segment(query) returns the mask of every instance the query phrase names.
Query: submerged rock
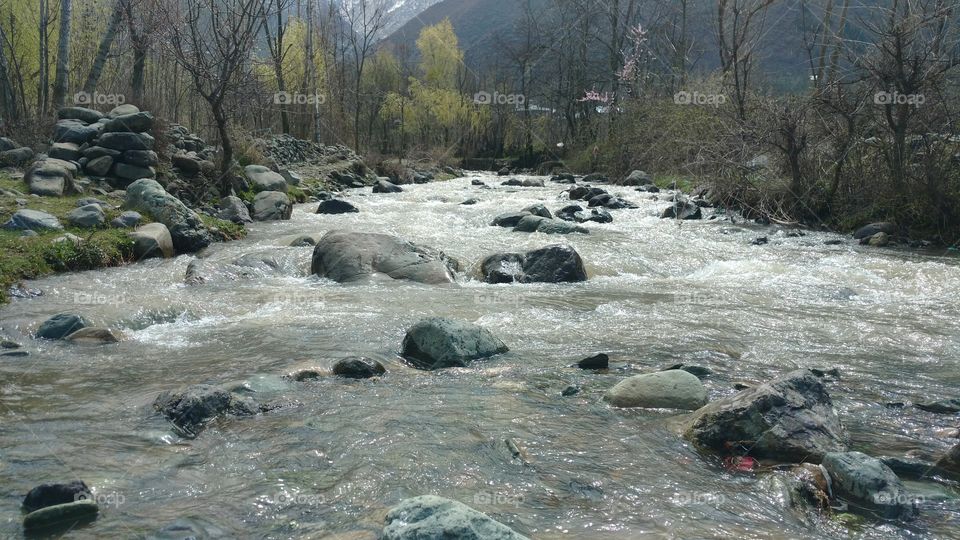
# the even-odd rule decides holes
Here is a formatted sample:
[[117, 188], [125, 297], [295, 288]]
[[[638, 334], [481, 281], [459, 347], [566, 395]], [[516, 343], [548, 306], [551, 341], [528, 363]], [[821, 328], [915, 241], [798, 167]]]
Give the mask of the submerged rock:
[[486, 515], [456, 501], [436, 496], [427, 495], [404, 500], [390, 510], [386, 517], [386, 523], [381, 536], [382, 540], [525, 540], [526, 538]]
[[468, 322], [444, 318], [427, 318], [419, 322], [408, 330], [402, 344], [401, 355], [420, 369], [431, 370], [453, 367], [466, 367], [471, 361], [508, 352], [508, 347], [499, 339], [486, 329]]
[[408, 242], [396, 237], [384, 234], [332, 231], [324, 236], [314, 248], [311, 273], [340, 282], [349, 282], [384, 276], [394, 279], [408, 280], [431, 284], [453, 283], [456, 263], [437, 250]]
[[822, 465], [829, 475], [834, 494], [847, 501], [851, 507], [876, 513], [886, 519], [909, 519], [915, 516], [916, 509], [911, 498], [907, 493], [902, 483], [895, 473], [880, 460], [859, 452], [831, 452], [823, 456]]
[[62, 313], [52, 317], [41, 324], [35, 335], [36, 338], [56, 340], [62, 339], [79, 330], [89, 326], [89, 322], [80, 315], [67, 313]]
[[577, 366], [581, 369], [587, 370], [608, 369], [609, 367], [609, 355], [602, 353], [586, 358], [578, 362]]
[[111, 330], [104, 328], [99, 328], [87, 327], [78, 330], [68, 335], [65, 339], [72, 342], [90, 344], [96, 344], [117, 343], [121, 340]]
[[526, 283], [539, 282], [554, 283], [586, 281], [588, 277], [581, 257], [572, 247], [564, 245], [552, 245], [522, 254], [514, 253], [500, 253], [488, 256], [481, 264], [481, 271], [487, 283], [508, 283], [515, 282]]
[[746, 389], [726, 398], [715, 401], [696, 411], [686, 425], [685, 436], [700, 447], [723, 453], [730, 453], [732, 447], [742, 446], [748, 449], [750, 456], [795, 462], [820, 462], [826, 453], [846, 451], [843, 430], [826, 389], [820, 380], [808, 370], [797, 370], [764, 384]]
[[681, 370], [672, 370], [638, 375], [630, 377], [618, 383], [604, 395], [604, 400], [616, 407], [668, 408], [675, 409], [694, 410], [704, 406], [707, 402], [707, 392], [701, 381], [696, 376]]
[[332, 199], [330, 200], [322, 201], [319, 206], [316, 213], [319, 214], [335, 214], [358, 213], [360, 210], [349, 202], [337, 199]]
[[173, 423], [175, 427], [189, 435], [197, 436], [207, 423], [217, 417], [226, 415], [241, 416], [247, 416], [254, 415], [260, 412], [259, 407], [251, 400], [247, 398], [241, 398], [222, 389], [208, 385], [202, 384], [188, 387], [180, 391], [174, 392], [164, 392], [157, 397], [153, 404], [153, 408]]
[[939, 414], [955, 414], [960, 412], [960, 399], [943, 399], [945, 400], [929, 401], [916, 403], [915, 406], [920, 409], [929, 412]]
[[24, 517], [23, 526], [26, 531], [38, 531], [48, 529], [69, 529], [77, 524], [89, 522], [95, 520], [100, 508], [94, 500], [79, 500], [73, 502], [46, 507], [30, 513]]

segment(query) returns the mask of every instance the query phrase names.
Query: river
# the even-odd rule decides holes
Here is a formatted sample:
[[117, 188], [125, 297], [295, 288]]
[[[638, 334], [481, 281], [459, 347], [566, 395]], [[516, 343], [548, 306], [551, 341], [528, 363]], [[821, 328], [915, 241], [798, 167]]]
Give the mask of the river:
[[[0, 307], [0, 329], [31, 355], [0, 360], [0, 538], [20, 537], [22, 495], [37, 484], [81, 478], [96, 489], [102, 512], [96, 523], [70, 532], [70, 538], [143, 537], [183, 517], [230, 537], [291, 538], [355, 532], [360, 539], [382, 528], [384, 512], [402, 498], [431, 493], [457, 499], [534, 538], [959, 538], [958, 492], [936, 485], [907, 485], [941, 494], [922, 505], [920, 518], [907, 526], [867, 521], [854, 529], [789, 508], [777, 474], [731, 475], [673, 433], [669, 410], [613, 410], [599, 398], [622, 378], [684, 362], [713, 371], [705, 381], [712, 400], [733, 393], [735, 382], [756, 384], [798, 367], [840, 368], [841, 378], [827, 383], [853, 449], [873, 455], [940, 454], [957, 441], [943, 435], [958, 419], [886, 404], [956, 396], [960, 383], [960, 261], [948, 257], [824, 242], [842, 236], [814, 231], [795, 237], [782, 230], [724, 220], [679, 222], [657, 218], [667, 203], [627, 188], [616, 189], [640, 209], [612, 211], [612, 224], [587, 224], [590, 235], [547, 236], [488, 226], [492, 217], [542, 201], [553, 211], [567, 204], [561, 186], [483, 189], [469, 184], [472, 177], [496, 186], [502, 179], [480, 174], [452, 181], [404, 187], [405, 193], [373, 196], [368, 189], [348, 192], [360, 214], [315, 215], [316, 204], [297, 205], [291, 221], [252, 225], [247, 239], [210, 247], [203, 257], [216, 262], [288, 244], [293, 236], [337, 229], [388, 233], [441, 249], [465, 264], [458, 286], [432, 286], [408, 282], [343, 285], [308, 276], [312, 247], [283, 248], [283, 275], [212, 278], [200, 286], [183, 283], [190, 255], [111, 269], [54, 276], [29, 283], [45, 294]], [[512, 352], [459, 369], [424, 372], [405, 366], [396, 354], [406, 329], [426, 316], [445, 316], [477, 322], [505, 341]], [[178, 438], [150, 406], [158, 393], [198, 382], [242, 387], [291, 405], [257, 417], [217, 421], [193, 441]], [[580, 284], [487, 285], [473, 277], [480, 259], [493, 252], [526, 250], [560, 242], [572, 244], [584, 259], [590, 279]], [[41, 321], [63, 311], [82, 313], [95, 324], [121, 330], [123, 342], [100, 347], [29, 339]], [[323, 367], [352, 354], [379, 359], [389, 371], [382, 379], [289, 382], [281, 376], [303, 367]], [[613, 370], [596, 374], [569, 366], [597, 351], [610, 354]], [[513, 459], [505, 438], [521, 447], [525, 460]], [[581, 385], [580, 395], [560, 397], [567, 385]], [[769, 245], [751, 245], [757, 236], [768, 236]], [[471, 196], [481, 200], [471, 207], [458, 204]]]

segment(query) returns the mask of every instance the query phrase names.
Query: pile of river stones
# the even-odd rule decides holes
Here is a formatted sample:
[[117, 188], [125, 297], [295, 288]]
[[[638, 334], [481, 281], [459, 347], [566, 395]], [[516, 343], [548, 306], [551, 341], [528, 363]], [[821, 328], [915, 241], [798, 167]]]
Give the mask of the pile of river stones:
[[[918, 505], [899, 477], [958, 479], [960, 475], [960, 444], [936, 461], [894, 457], [873, 457], [850, 449], [848, 438], [826, 387], [830, 377], [839, 377], [839, 371], [798, 369], [756, 386], [738, 385], [736, 393], [712, 401], [701, 379], [712, 375], [708, 369], [677, 364], [667, 369], [627, 377], [606, 391], [602, 399], [614, 409], [643, 408], [675, 410], [679, 415], [678, 434], [708, 456], [715, 456], [734, 472], [759, 472], [758, 464], [790, 466], [792, 499], [823, 512], [840, 509], [888, 520], [909, 521], [918, 515]], [[313, 248], [310, 274], [344, 284], [382, 280], [405, 280], [434, 285], [455, 285], [465, 265], [441, 251], [390, 235], [334, 230], [320, 237], [300, 236], [289, 245]], [[487, 329], [467, 321], [432, 316], [409, 327], [397, 353], [410, 366], [424, 371], [463, 368], [498, 357], [509, 358], [511, 348]], [[423, 538], [525, 539], [502, 523], [456, 501], [430, 495], [404, 500], [388, 512], [381, 538], [408, 540]], [[188, 439], [198, 437], [209, 423], [221, 417], [251, 417], [285, 407], [287, 403], [261, 402], [235, 389], [203, 384], [162, 393], [153, 401], [153, 409], [170, 423], [175, 434]], [[581, 257], [570, 245], [556, 244], [522, 253], [495, 253], [482, 258], [477, 277], [491, 284], [544, 282], [571, 283], [589, 279]], [[98, 509], [83, 481], [74, 482], [39, 486], [28, 494], [23, 505], [27, 530], [95, 519]], [[584, 233], [576, 223], [611, 221], [569, 206], [558, 212], [568, 219], [555, 219], [544, 205], [534, 205], [516, 213], [498, 216], [491, 225], [512, 227], [519, 232]], [[289, 220], [288, 179], [264, 167], [253, 166], [244, 171], [248, 180], [258, 191], [258, 199], [275, 201], [266, 206], [254, 206], [254, 216]], [[93, 327], [79, 314], [60, 314], [40, 325], [36, 338], [109, 343], [117, 340], [109, 329]], [[304, 383], [326, 376], [365, 379], [388, 376], [382, 363], [362, 356], [338, 359], [330, 369], [304, 369], [285, 375], [291, 382]], [[134, 207], [163, 206], [164, 212], [190, 219], [189, 209], [179, 208], [155, 181], [141, 178], [127, 188], [128, 204]], [[595, 187], [575, 185], [566, 192], [571, 200], [587, 201], [589, 209], [633, 209], [630, 203]], [[248, 254], [229, 264], [237, 268], [258, 266], [268, 272], [288, 268], [269, 251]], [[193, 250], [206, 241], [192, 226], [181, 229], [169, 223], [178, 250]], [[575, 364], [579, 369], [604, 372], [610, 368], [607, 354], [598, 354]], [[187, 270], [186, 283], [202, 285], [207, 268], [199, 258]], [[960, 413], [960, 400], [924, 404], [924, 411]], [[394, 185], [381, 180], [373, 189], [376, 194], [399, 193]], [[577, 395], [579, 388], [569, 387], [561, 395]], [[252, 275], [237, 271], [236, 277]]]

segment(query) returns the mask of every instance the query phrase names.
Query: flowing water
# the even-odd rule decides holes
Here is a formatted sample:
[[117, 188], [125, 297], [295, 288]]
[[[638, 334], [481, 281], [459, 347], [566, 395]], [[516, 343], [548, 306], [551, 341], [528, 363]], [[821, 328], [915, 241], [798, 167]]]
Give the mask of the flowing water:
[[[519, 233], [487, 225], [495, 215], [542, 201], [553, 211], [568, 203], [560, 186], [482, 190], [465, 179], [409, 187], [397, 195], [349, 194], [361, 213], [336, 216], [314, 215], [316, 204], [298, 206], [290, 222], [253, 225], [247, 240], [212, 246], [203, 258], [222, 263], [247, 254], [280, 248], [281, 270], [234, 277], [215, 273], [202, 286], [183, 283], [190, 256], [37, 280], [43, 296], [0, 307], [0, 331], [23, 344], [30, 357], [0, 358], [0, 537], [20, 537], [21, 496], [36, 484], [80, 478], [95, 488], [102, 510], [96, 523], [70, 532], [71, 538], [144, 537], [179, 518], [190, 518], [229, 537], [290, 538], [354, 532], [361, 539], [380, 529], [385, 511], [402, 498], [431, 493], [457, 499], [534, 538], [959, 538], [960, 510], [950, 486], [910, 485], [942, 496], [929, 496], [919, 519], [908, 526], [868, 522], [852, 531], [834, 521], [791, 509], [778, 474], [734, 475], [699, 454], [674, 433], [671, 411], [611, 409], [600, 400], [604, 391], [626, 376], [682, 363], [708, 367], [714, 374], [705, 381], [713, 400], [732, 393], [735, 382], [757, 383], [798, 367], [841, 368], [841, 378], [827, 384], [854, 448], [874, 455], [939, 454], [956, 441], [943, 435], [958, 419], [884, 404], [956, 396], [960, 383], [960, 263], [954, 258], [823, 243], [837, 235], [813, 232], [801, 237], [723, 220], [681, 223], [656, 217], [667, 204], [624, 188], [623, 195], [641, 207], [613, 212], [613, 224], [588, 224], [591, 234], [561, 237]], [[312, 247], [286, 247], [293, 236], [334, 229], [390, 233], [446, 251], [467, 267], [457, 286], [431, 286], [407, 282], [344, 285], [308, 276]], [[462, 369], [425, 372], [406, 367], [396, 354], [406, 329], [427, 315], [474, 320], [508, 343], [512, 352]], [[243, 387], [262, 400], [282, 400], [292, 405], [257, 417], [217, 421], [194, 440], [179, 439], [150, 406], [158, 393], [198, 382]], [[472, 276], [480, 260], [490, 252], [527, 250], [558, 242], [573, 244], [586, 262], [590, 281], [578, 284], [486, 285]], [[120, 329], [125, 339], [116, 345], [94, 346], [32, 340], [28, 336], [46, 318], [62, 311], [80, 312], [97, 325]], [[289, 382], [281, 376], [304, 367], [328, 368], [336, 360], [353, 354], [377, 358], [389, 369], [381, 380]], [[596, 352], [607, 352], [615, 365], [608, 373], [584, 372], [568, 366]], [[515, 460], [504, 439], [513, 440], [526, 457]], [[581, 385], [580, 395], [560, 397], [567, 385]], [[769, 246], [750, 245], [760, 235], [770, 236]], [[458, 204], [471, 196], [482, 201], [472, 207]]]

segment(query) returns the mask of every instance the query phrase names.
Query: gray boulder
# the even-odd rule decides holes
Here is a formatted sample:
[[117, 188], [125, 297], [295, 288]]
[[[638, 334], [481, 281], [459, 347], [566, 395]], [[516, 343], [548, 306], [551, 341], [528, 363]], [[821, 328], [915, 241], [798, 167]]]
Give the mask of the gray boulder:
[[142, 167], [125, 163], [116, 163], [113, 170], [113, 175], [121, 180], [133, 181], [141, 179], [151, 179], [155, 178], [156, 174], [155, 170], [151, 167]]
[[453, 283], [456, 264], [441, 252], [425, 246], [420, 246], [393, 236], [382, 234], [333, 231], [326, 234], [316, 245], [312, 258], [311, 273], [339, 282], [349, 282], [385, 276], [394, 279], [400, 279], [432, 284]]
[[81, 154], [89, 160], [93, 160], [104, 156], [108, 156], [117, 160], [122, 156], [122, 152], [98, 146], [92, 146], [81, 150]]
[[22, 166], [31, 160], [34, 156], [33, 150], [27, 147], [18, 148], [2, 151], [0, 151], [0, 166]]
[[436, 317], [422, 320], [408, 330], [402, 344], [401, 355], [419, 369], [432, 370], [453, 367], [465, 367], [472, 361], [508, 352], [508, 347], [488, 330], [468, 322]]
[[345, 378], [358, 379], [364, 379], [384, 375], [386, 371], [382, 364], [376, 360], [360, 357], [351, 357], [339, 361], [334, 365], [332, 370], [334, 375]]
[[104, 132], [131, 132], [136, 133], [145, 132], [149, 132], [153, 129], [154, 118], [152, 114], [148, 112], [135, 112], [135, 113], [111, 116], [109, 120], [104, 123]]
[[281, 192], [286, 193], [288, 189], [288, 184], [285, 178], [278, 173], [274, 172], [266, 167], [258, 165], [249, 165], [244, 168], [244, 172], [255, 192], [270, 191]]
[[522, 212], [542, 217], [547, 219], [551, 219], [554, 217], [550, 211], [542, 204], [535, 204], [522, 209], [521, 212]]
[[106, 328], [101, 328], [87, 327], [74, 331], [63, 339], [74, 343], [87, 344], [101, 344], [116, 343], [120, 341], [118, 336], [112, 331]]
[[6, 137], [0, 137], [0, 152], [3, 152], [18, 148], [21, 146], [11, 139]]
[[81, 156], [78, 145], [74, 143], [64, 142], [61, 142], [52, 144], [47, 153], [50, 158], [63, 160], [66, 161], [77, 161]]
[[88, 124], [93, 124], [98, 122], [104, 116], [100, 112], [92, 109], [81, 107], [65, 107], [58, 110], [57, 115], [60, 120], [76, 120]]
[[61, 504], [65, 504], [90, 497], [92, 492], [85, 482], [78, 480], [65, 483], [43, 484], [33, 488], [28, 492], [21, 504], [23, 511], [32, 512], [44, 508]]
[[55, 124], [53, 142], [58, 142], [73, 143], [78, 145], [82, 145], [91, 141], [99, 134], [99, 128], [95, 125], [87, 125], [81, 122], [74, 120], [60, 120]]
[[4, 224], [3, 228], [10, 230], [29, 230], [33, 231], [52, 230], [62, 230], [63, 227], [55, 216], [41, 211], [26, 209], [21, 209], [14, 213], [10, 219]]
[[96, 204], [91, 204], [72, 210], [67, 214], [66, 219], [71, 226], [85, 228], [91, 228], [100, 227], [104, 225], [106, 221], [106, 215], [101, 207]]
[[89, 326], [89, 322], [80, 315], [67, 313], [62, 313], [54, 316], [42, 323], [35, 334], [35, 338], [56, 340], [64, 338], [76, 331]]
[[510, 227], [516, 227], [523, 218], [532, 214], [526, 212], [517, 212], [513, 213], [507, 213], [499, 215], [491, 222], [491, 226]]
[[193, 253], [208, 246], [212, 241], [211, 235], [199, 216], [175, 197], [166, 192], [162, 186], [154, 180], [148, 179], [141, 179], [130, 184], [126, 190], [126, 203], [127, 207], [145, 214], [167, 227], [171, 235], [175, 249], [179, 253]]
[[176, 392], [163, 392], [155, 400], [152, 407], [166, 418], [181, 432], [189, 436], [195, 436], [200, 433], [208, 422], [220, 416], [248, 416], [258, 414], [260, 410], [256, 403], [249, 399], [240, 397], [217, 387], [202, 384], [192, 386]]
[[685, 437], [701, 447], [719, 452], [730, 452], [730, 444], [742, 444], [750, 448], [750, 456], [793, 462], [820, 462], [826, 453], [846, 451], [843, 431], [829, 395], [821, 381], [810, 370], [797, 370], [767, 383], [743, 390], [731, 396], [715, 401], [696, 411], [685, 425]]
[[111, 221], [111, 226], [118, 228], [129, 228], [138, 225], [142, 220], [142, 216], [138, 212], [132, 211], [123, 211], [118, 217]]
[[829, 475], [834, 494], [847, 501], [851, 507], [865, 510], [877, 514], [886, 519], [910, 519], [916, 515], [916, 507], [901, 481], [893, 471], [880, 460], [859, 452], [831, 452], [823, 456], [822, 465]]
[[436, 496], [427, 495], [404, 500], [390, 510], [386, 517], [386, 524], [381, 535], [381, 540], [526, 540], [526, 538], [486, 515], [456, 501]]
[[604, 395], [604, 400], [616, 407], [667, 408], [689, 410], [695, 410], [707, 404], [707, 392], [701, 381], [694, 375], [682, 370], [672, 370], [633, 376], [619, 382]]
[[590, 233], [587, 229], [572, 223], [557, 219], [549, 219], [534, 215], [525, 215], [517, 224], [514, 228], [514, 232], [526, 232], [530, 233], [537, 232], [545, 234], [575, 234], [573, 233], [586, 234]]
[[69, 530], [80, 524], [88, 523], [96, 519], [99, 511], [98, 504], [92, 499], [82, 499], [67, 503], [50, 506], [31, 512], [24, 517], [23, 527], [30, 537], [36, 534], [45, 538], [50, 531], [60, 531]]
[[122, 161], [127, 164], [142, 168], [148, 168], [157, 165], [158, 159], [157, 152], [144, 150], [130, 150], [123, 153]]
[[254, 197], [252, 219], [255, 221], [271, 221], [288, 220], [291, 218], [293, 206], [289, 198], [285, 193], [277, 191], [262, 191]]
[[622, 183], [622, 185], [629, 186], [640, 186], [653, 184], [652, 177], [646, 172], [639, 170], [634, 170], [626, 177]]
[[51, 160], [43, 160], [33, 164], [27, 172], [24, 179], [28, 185], [31, 194], [46, 196], [59, 197], [74, 190], [73, 174], [69, 169]]
[[539, 282], [554, 283], [587, 281], [587, 276], [582, 259], [572, 247], [561, 245], [552, 245], [522, 254], [514, 253], [501, 253], [488, 256], [481, 264], [481, 271], [487, 283], [508, 283], [515, 282], [526, 283]]
[[105, 148], [123, 152], [131, 150], [152, 150], [155, 142], [153, 137], [146, 133], [112, 132], [101, 135], [97, 140], [97, 145]]
[[142, 260], [150, 258], [169, 258], [175, 256], [175, 250], [171, 234], [166, 226], [161, 223], [151, 223], [139, 227], [136, 231], [129, 233], [130, 238], [134, 241], [133, 251], [135, 256], [138, 260]]
[[104, 177], [108, 175], [114, 163], [114, 159], [110, 156], [105, 155], [89, 160], [84, 167], [84, 168], [87, 173], [94, 176]]
[[131, 114], [135, 114], [141, 111], [137, 106], [130, 104], [123, 104], [118, 106], [113, 109], [107, 114], [107, 118], [115, 118]]
[[220, 210], [217, 216], [220, 219], [238, 224], [252, 223], [253, 221], [245, 204], [240, 198], [233, 196], [223, 197], [220, 203]]
[[201, 159], [194, 154], [176, 154], [171, 159], [171, 164], [187, 177], [196, 177], [202, 171]]

